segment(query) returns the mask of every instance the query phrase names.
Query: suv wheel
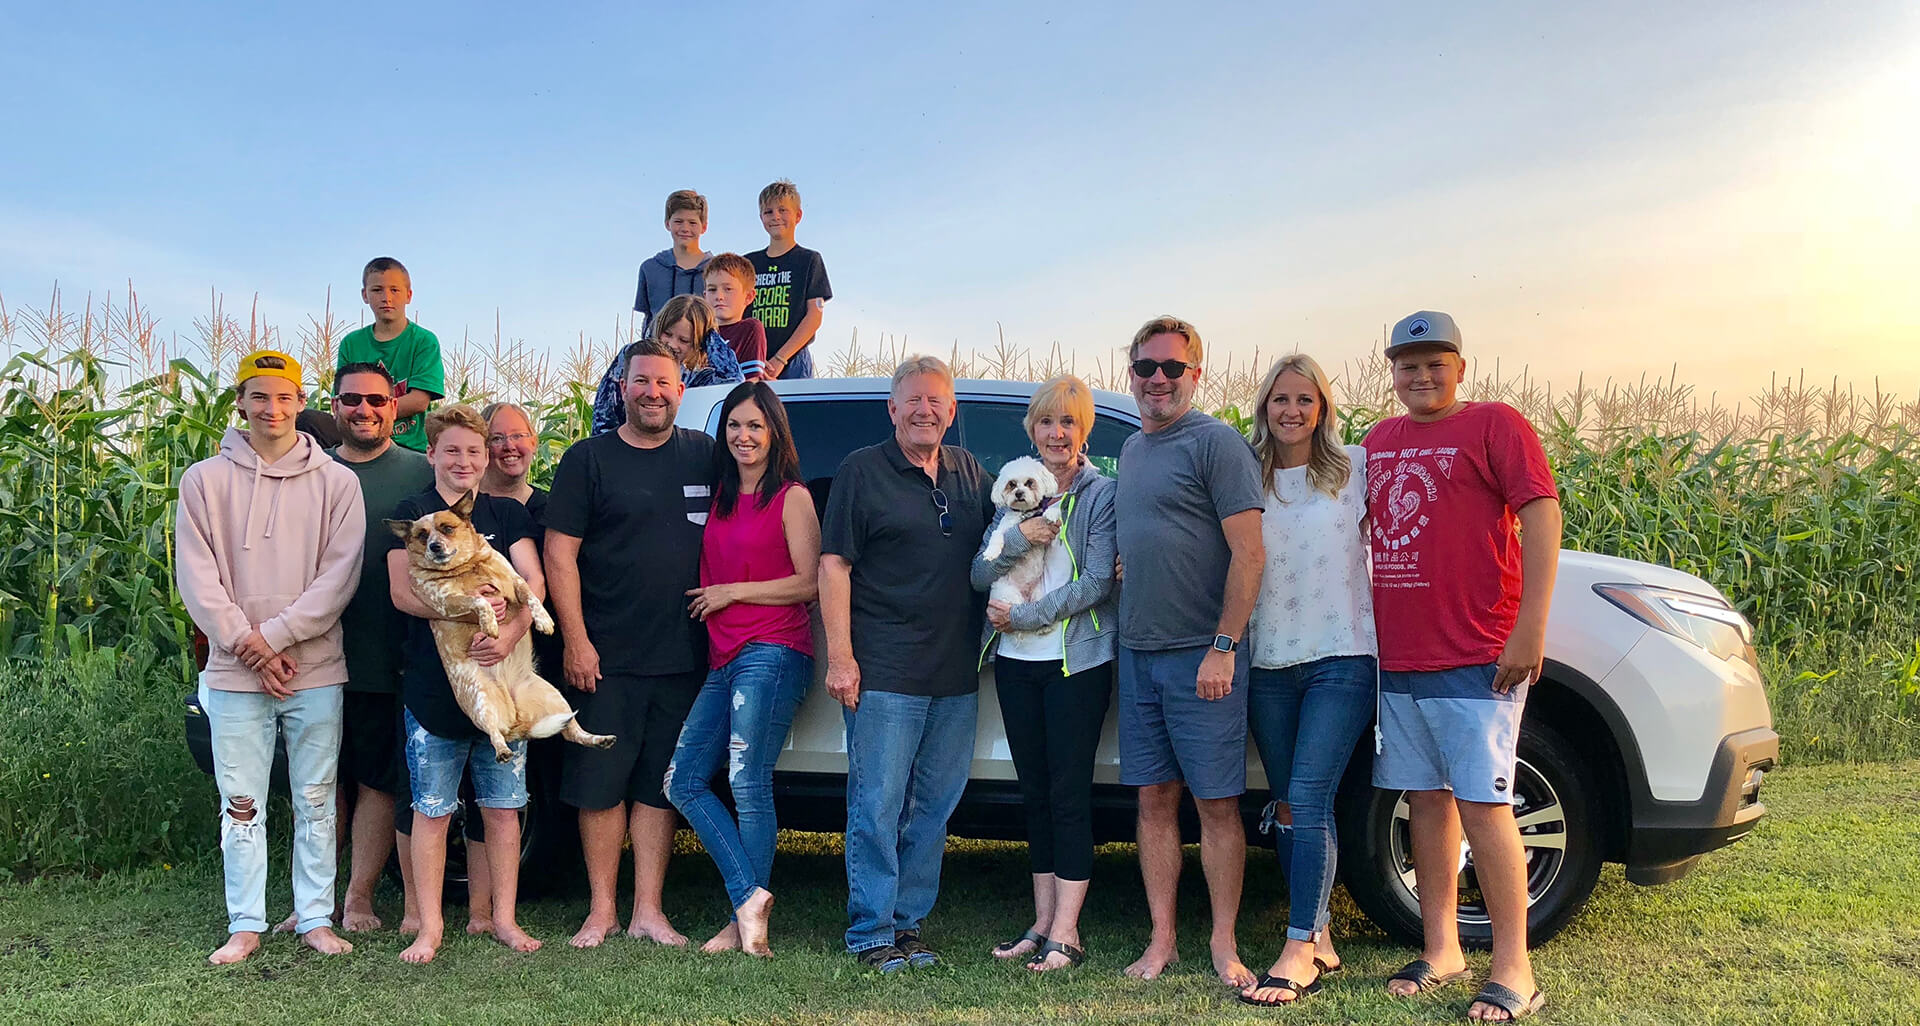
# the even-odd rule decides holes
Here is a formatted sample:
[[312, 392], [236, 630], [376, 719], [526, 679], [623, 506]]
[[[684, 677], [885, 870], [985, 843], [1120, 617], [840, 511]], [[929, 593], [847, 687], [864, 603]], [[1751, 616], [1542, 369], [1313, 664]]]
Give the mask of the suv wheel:
[[[1597, 881], [1600, 867], [1595, 795], [1591, 778], [1578, 767], [1573, 747], [1549, 727], [1524, 722], [1518, 745], [1515, 813], [1526, 852], [1529, 900], [1528, 934], [1530, 945], [1542, 944], [1564, 927], [1586, 902]], [[1375, 922], [1401, 942], [1417, 947], [1423, 943], [1413, 865], [1406, 792], [1367, 788], [1343, 801], [1340, 816], [1342, 877], [1355, 902]], [[1491, 926], [1475, 876], [1471, 849], [1463, 841], [1458, 870], [1460, 937], [1465, 946], [1484, 949], [1491, 945]]]

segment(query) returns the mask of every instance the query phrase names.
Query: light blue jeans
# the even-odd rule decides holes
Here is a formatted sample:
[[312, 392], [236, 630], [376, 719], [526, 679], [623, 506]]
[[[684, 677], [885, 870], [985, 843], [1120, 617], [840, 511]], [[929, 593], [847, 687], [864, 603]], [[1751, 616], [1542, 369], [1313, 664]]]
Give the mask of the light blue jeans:
[[1291, 809], [1292, 827], [1278, 826], [1277, 852], [1285, 867], [1290, 906], [1287, 939], [1314, 942], [1329, 923], [1328, 906], [1337, 863], [1337, 840], [1333, 808], [1335, 794], [1351, 756], [1374, 713], [1376, 662], [1372, 656], [1334, 656], [1280, 669], [1252, 669], [1248, 702], [1250, 727], [1266, 773], [1273, 798], [1285, 801]]
[[[667, 799], [686, 817], [721, 872], [731, 906], [738, 909], [757, 888], [768, 888], [777, 839], [777, 824], [771, 777], [797, 708], [811, 683], [813, 659], [795, 649], [768, 642], [747, 644], [732, 660], [710, 672], [687, 716], [662, 786]], [[724, 763], [738, 821], [712, 789], [712, 779]]]
[[[292, 850], [292, 885], [298, 933], [330, 925], [335, 900], [336, 862], [335, 825], [336, 773], [342, 730], [343, 686], [325, 686], [295, 691], [289, 699], [277, 700], [261, 692], [229, 692], [201, 685], [199, 699], [209, 721], [216, 781], [222, 804], [220, 843], [223, 855], [225, 892], [230, 932], [266, 932], [267, 827], [265, 818], [277, 735], [285, 736], [295, 829]], [[252, 809], [251, 819], [235, 819], [234, 813]]]
[[918, 930], [937, 899], [949, 817], [958, 805], [969, 776], [978, 707], [978, 694], [931, 698], [862, 689], [856, 710], [845, 710], [848, 758], [845, 860], [849, 882], [847, 948], [854, 953], [895, 943], [896, 932]]

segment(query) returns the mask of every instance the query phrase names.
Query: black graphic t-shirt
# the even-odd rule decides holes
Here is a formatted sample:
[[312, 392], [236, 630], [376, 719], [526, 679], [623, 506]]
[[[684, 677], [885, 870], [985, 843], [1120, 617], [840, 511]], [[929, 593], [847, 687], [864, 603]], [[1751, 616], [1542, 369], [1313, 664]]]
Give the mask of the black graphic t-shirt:
[[[433, 639], [430, 621], [406, 615], [407, 634], [403, 655], [402, 693], [405, 705], [422, 727], [437, 736], [452, 739], [473, 738], [483, 736], [455, 701], [445, 669]], [[475, 528], [502, 555], [507, 557], [514, 542], [535, 537], [535, 527], [525, 507], [513, 499], [482, 494], [477, 496], [471, 517]], [[410, 521], [450, 508], [435, 488], [402, 499], [393, 512], [393, 518]], [[390, 550], [406, 550], [406, 540], [391, 535]]]
[[765, 329], [768, 358], [777, 355], [786, 344], [805, 315], [809, 301], [814, 299], [827, 300], [832, 298], [831, 286], [821, 257], [818, 252], [797, 245], [779, 257], [770, 257], [764, 248], [747, 255], [756, 272], [755, 299], [746, 315], [760, 320]]
[[651, 449], [636, 448], [617, 431], [579, 441], [567, 450], [556, 472], [545, 509], [546, 529], [582, 539], [578, 557], [582, 611], [588, 638], [598, 652], [602, 673], [657, 675], [688, 673], [706, 668], [706, 627], [689, 616], [686, 591], [697, 587], [702, 537], [711, 501], [714, 439], [700, 431], [677, 429], [669, 442]]

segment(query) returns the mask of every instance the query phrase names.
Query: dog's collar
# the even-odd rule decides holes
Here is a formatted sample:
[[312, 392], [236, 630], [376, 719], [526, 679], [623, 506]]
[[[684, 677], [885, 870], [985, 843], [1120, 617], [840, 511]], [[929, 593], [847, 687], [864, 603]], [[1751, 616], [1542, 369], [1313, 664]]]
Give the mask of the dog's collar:
[[1047, 499], [1038, 507], [1021, 515], [1021, 521], [1023, 521], [1043, 515], [1055, 502], [1057, 497], [1051, 497]]

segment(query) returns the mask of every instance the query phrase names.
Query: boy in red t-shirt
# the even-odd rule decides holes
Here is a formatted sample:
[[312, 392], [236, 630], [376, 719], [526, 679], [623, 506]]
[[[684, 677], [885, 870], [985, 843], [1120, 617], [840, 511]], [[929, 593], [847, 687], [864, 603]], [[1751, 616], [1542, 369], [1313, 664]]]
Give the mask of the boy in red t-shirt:
[[1458, 934], [1456, 874], [1463, 828], [1494, 933], [1489, 981], [1469, 1007], [1469, 1019], [1503, 1022], [1533, 1013], [1545, 1002], [1534, 980], [1526, 943], [1528, 900], [1525, 853], [1513, 812], [1516, 749], [1526, 695], [1542, 668], [1545, 628], [1561, 537], [1562, 520], [1555, 482], [1536, 432], [1520, 412], [1501, 402], [1461, 402], [1456, 394], [1464, 369], [1458, 329], [1448, 314], [1422, 311], [1396, 323], [1386, 350], [1396, 394], [1408, 413], [1378, 423], [1365, 438], [1375, 607], [1381, 668], [1380, 753], [1374, 768], [1374, 786], [1408, 792], [1413, 851], [1425, 942], [1422, 954], [1388, 981], [1389, 992], [1405, 997], [1468, 977]]
[[767, 339], [762, 321], [743, 314], [756, 298], [754, 266], [746, 258], [730, 252], [715, 255], [707, 266], [703, 293], [715, 315], [716, 330], [733, 350], [746, 381], [761, 380], [765, 373]]

